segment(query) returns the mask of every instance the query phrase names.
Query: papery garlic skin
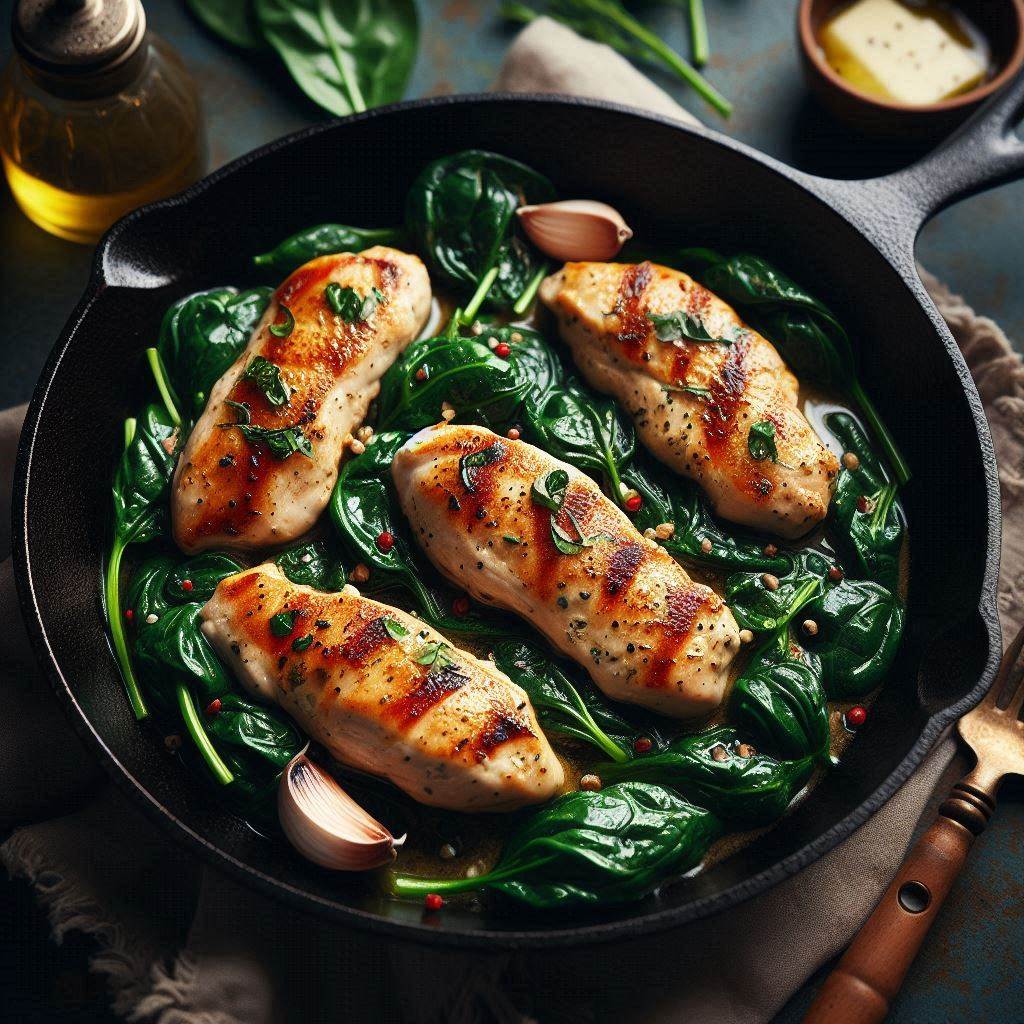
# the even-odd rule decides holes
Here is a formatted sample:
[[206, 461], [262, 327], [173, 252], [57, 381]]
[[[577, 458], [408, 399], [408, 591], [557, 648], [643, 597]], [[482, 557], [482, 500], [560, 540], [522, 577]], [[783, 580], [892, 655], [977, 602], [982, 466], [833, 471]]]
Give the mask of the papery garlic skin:
[[588, 200], [565, 200], [557, 202], [519, 207], [517, 214], [524, 231], [534, 245], [544, 254], [558, 261], [599, 261], [611, 259], [634, 234], [617, 210], [605, 203]]
[[404, 836], [397, 840], [340, 787], [333, 777], [311, 761], [302, 753], [290, 761], [282, 774], [278, 790], [278, 810], [281, 827], [292, 846], [310, 861], [328, 869], [344, 871], [366, 871], [390, 862], [395, 857], [394, 848], [404, 843]]

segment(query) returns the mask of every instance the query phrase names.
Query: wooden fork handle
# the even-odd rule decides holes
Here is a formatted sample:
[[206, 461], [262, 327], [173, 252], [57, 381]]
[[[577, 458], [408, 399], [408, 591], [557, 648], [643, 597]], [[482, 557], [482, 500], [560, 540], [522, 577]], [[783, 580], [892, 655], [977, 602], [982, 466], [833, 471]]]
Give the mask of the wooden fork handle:
[[876, 1024], [883, 1021], [912, 963], [962, 867], [976, 836], [983, 831], [995, 806], [993, 792], [977, 768], [954, 787], [931, 827], [919, 838], [877, 906], [822, 987], [804, 1018], [804, 1024]]

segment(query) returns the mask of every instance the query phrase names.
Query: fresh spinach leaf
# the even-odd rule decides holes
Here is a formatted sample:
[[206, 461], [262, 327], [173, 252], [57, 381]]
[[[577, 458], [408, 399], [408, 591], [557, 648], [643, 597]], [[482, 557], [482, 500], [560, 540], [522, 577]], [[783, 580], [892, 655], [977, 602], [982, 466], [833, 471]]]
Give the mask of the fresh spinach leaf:
[[290, 402], [291, 390], [284, 382], [281, 376], [280, 369], [276, 364], [262, 356], [257, 355], [252, 358], [244, 370], [241, 379], [253, 382], [264, 395], [270, 405], [277, 407], [286, 406]]
[[546, 508], [556, 514], [560, 512], [565, 498], [565, 492], [568, 485], [568, 475], [564, 470], [556, 469], [543, 474], [535, 479], [531, 486], [531, 499], [534, 503]]
[[806, 606], [806, 615], [817, 624], [816, 636], [803, 638], [804, 645], [821, 659], [825, 690], [832, 699], [861, 699], [881, 683], [897, 652], [901, 640], [904, 613], [901, 604], [891, 591], [874, 582], [845, 579]]
[[832, 501], [830, 534], [855, 558], [859, 575], [878, 581], [896, 594], [899, 586], [899, 560], [904, 538], [903, 518], [896, 496], [896, 485], [890, 482], [879, 460], [871, 448], [867, 438], [853, 417], [846, 413], [831, 413], [825, 419], [826, 427], [839, 439], [845, 452], [853, 452], [859, 463], [855, 469], [841, 467]]
[[519, 231], [513, 214], [522, 205], [553, 201], [556, 195], [550, 181], [525, 165], [493, 153], [471, 150], [436, 159], [423, 170], [407, 194], [406, 229], [437, 275], [461, 292], [472, 293], [492, 270], [497, 271], [486, 300], [502, 309], [514, 305], [544, 268], [544, 260]]
[[419, 35], [419, 24], [414, 0], [254, 0], [262, 35], [281, 57], [297, 85], [315, 103], [336, 116], [345, 116], [401, 99], [415, 62]]
[[567, 25], [579, 34], [607, 45], [630, 58], [654, 65], [685, 82], [722, 116], [728, 117], [732, 109], [730, 102], [690, 64], [616, 0], [547, 0], [540, 9], [517, 0], [502, 0], [501, 17], [520, 22], [529, 22], [544, 14]]
[[579, 791], [566, 794], [529, 816], [508, 842], [496, 867], [489, 873], [473, 878], [434, 880], [402, 876], [392, 878], [392, 890], [399, 896], [416, 898], [430, 892], [449, 893], [489, 887], [536, 907], [547, 908], [576, 904], [609, 905], [638, 899], [670, 877], [682, 873], [699, 862], [722, 829], [715, 816], [659, 786], [627, 782], [596, 792]]
[[216, 288], [188, 296], [173, 304], [164, 316], [160, 329], [157, 349], [177, 394], [184, 403], [187, 417], [194, 419], [202, 412], [213, 386], [234, 362], [244, 348], [270, 302], [270, 288], [256, 288], [239, 292], [232, 288]]
[[783, 814], [796, 794], [807, 781], [813, 769], [814, 757], [779, 761], [765, 754], [752, 753], [741, 743], [733, 729], [722, 725], [700, 734], [683, 736], [673, 741], [663, 750], [622, 763], [608, 763], [597, 768], [603, 781], [637, 780], [670, 786], [697, 800], [707, 803], [726, 819], [752, 825], [769, 824]]
[[246, 49], [259, 49], [265, 45], [254, 11], [252, 0], [187, 0], [189, 8], [208, 29], [231, 44]]
[[305, 229], [287, 238], [271, 250], [255, 257], [253, 261], [255, 265], [269, 267], [287, 275], [318, 256], [360, 251], [376, 245], [401, 245], [403, 233], [401, 228], [368, 229], [329, 223]]

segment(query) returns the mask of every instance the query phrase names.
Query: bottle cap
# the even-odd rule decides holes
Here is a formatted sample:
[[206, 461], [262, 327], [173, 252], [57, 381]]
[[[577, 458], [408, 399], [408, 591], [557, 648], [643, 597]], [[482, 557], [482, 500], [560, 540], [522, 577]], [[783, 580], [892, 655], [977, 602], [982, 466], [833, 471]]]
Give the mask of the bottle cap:
[[18, 0], [13, 16], [12, 33], [15, 46], [24, 60], [38, 70], [52, 76], [84, 78], [108, 72], [128, 62], [138, 49], [145, 34], [146, 22], [144, 11], [139, 0]]

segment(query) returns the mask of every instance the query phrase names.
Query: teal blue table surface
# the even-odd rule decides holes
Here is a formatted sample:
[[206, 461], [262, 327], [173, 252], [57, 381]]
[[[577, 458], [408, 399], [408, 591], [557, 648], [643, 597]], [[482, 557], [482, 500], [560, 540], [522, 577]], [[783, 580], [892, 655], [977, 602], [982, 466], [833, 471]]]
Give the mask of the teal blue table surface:
[[[732, 119], [723, 121], [686, 89], [655, 74], [656, 79], [705, 123], [802, 169], [836, 177], [867, 177], [900, 167], [919, 155], [909, 148], [856, 139], [822, 113], [806, 93], [799, 70], [795, 40], [795, 0], [706, 0], [713, 56], [706, 74], [736, 104]], [[986, 1020], [1024, 1024], [1024, 888], [1021, 841], [1024, 831], [1024, 786], [1009, 785], [991, 828], [978, 842], [967, 869], [927, 943], [891, 1016], [901, 1024], [939, 1024]], [[230, 49], [201, 28], [179, 0], [145, 0], [150, 26], [178, 47], [203, 91], [213, 168], [269, 141], [322, 118], [269, 56], [251, 56]], [[91, 251], [46, 235], [22, 217], [5, 187], [0, 193], [0, 242], [3, 251], [0, 289], [5, 334], [0, 342], [0, 406], [26, 400], [53, 342], [85, 285]], [[1018, 350], [1024, 342], [1024, 182], [969, 199], [937, 216], [922, 232], [917, 249], [921, 263], [1003, 326]], [[408, 97], [487, 90], [514, 31], [495, 19], [496, 3], [468, 0], [418, 0], [423, 28], [420, 51]], [[3, 947], [20, 942], [18, 930], [0, 940], [0, 988], [11, 992], [17, 1020], [56, 1020], [38, 1000], [50, 999], [46, 971], [35, 981], [4, 975]], [[687, 33], [682, 10], [653, 6], [641, 10], [662, 35], [685, 52]], [[785, 1024], [798, 1021], [820, 980], [818, 976], [797, 994], [778, 1019]], [[41, 929], [18, 896], [16, 920], [29, 931]], [[83, 1007], [103, 1003], [93, 986], [83, 986]], [[9, 24], [10, 0], [1, 0], [0, 24]], [[0, 42], [0, 58], [7, 60], [10, 39]], [[97, 1019], [63, 1014], [59, 1020]]]

